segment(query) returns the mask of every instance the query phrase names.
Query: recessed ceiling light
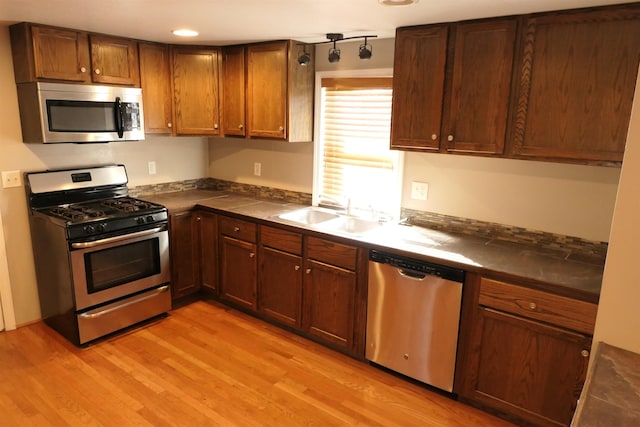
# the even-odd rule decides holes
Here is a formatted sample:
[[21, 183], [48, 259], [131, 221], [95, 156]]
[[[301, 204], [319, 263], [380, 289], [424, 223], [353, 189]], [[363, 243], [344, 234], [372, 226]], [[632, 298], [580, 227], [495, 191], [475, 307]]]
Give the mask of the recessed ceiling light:
[[381, 5], [390, 6], [404, 6], [411, 5], [416, 3], [420, 0], [378, 0]]
[[196, 30], [182, 29], [172, 30], [172, 34], [182, 37], [194, 37], [198, 35], [199, 34]]

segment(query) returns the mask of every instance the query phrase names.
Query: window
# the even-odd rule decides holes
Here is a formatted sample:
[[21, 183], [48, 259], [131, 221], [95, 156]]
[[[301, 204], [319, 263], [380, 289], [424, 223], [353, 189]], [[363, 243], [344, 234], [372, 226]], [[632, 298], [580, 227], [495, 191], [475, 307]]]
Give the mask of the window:
[[400, 152], [389, 150], [390, 134], [392, 83], [392, 77], [348, 77], [319, 75], [317, 79], [318, 111], [316, 146], [314, 165], [314, 204], [340, 205], [351, 209], [351, 213], [361, 216], [390, 216], [398, 218], [400, 209], [401, 173], [402, 157]]

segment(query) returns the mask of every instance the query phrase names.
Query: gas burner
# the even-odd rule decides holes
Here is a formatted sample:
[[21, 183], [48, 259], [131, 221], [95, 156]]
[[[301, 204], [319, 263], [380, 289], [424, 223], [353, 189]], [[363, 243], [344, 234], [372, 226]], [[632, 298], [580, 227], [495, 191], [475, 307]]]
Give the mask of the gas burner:
[[71, 205], [67, 206], [61, 206], [50, 209], [50, 213], [54, 215], [62, 218], [68, 220], [76, 221], [86, 219], [103, 217], [105, 214], [103, 210], [95, 209], [90, 207], [86, 207], [79, 205]]
[[102, 204], [111, 208], [124, 212], [132, 212], [144, 210], [151, 208], [153, 205], [150, 203], [141, 200], [125, 197], [121, 198], [109, 199], [103, 201]]

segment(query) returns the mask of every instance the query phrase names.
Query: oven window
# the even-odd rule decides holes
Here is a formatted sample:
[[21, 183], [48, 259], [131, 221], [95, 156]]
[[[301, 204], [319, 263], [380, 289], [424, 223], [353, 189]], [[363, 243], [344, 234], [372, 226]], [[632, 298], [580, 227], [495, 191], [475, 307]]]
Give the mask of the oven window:
[[64, 132], [116, 132], [116, 111], [114, 102], [67, 101], [61, 100], [47, 100], [47, 105], [49, 124], [49, 131]]
[[85, 254], [85, 261], [87, 288], [89, 294], [93, 293], [155, 275], [161, 272], [160, 262], [159, 239], [155, 238]]

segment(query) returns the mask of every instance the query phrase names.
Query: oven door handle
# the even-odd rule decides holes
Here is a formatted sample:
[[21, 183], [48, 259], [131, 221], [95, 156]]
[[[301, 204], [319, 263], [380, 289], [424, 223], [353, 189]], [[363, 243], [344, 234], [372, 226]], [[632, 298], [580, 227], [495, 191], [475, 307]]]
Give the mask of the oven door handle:
[[108, 238], [98, 240], [89, 242], [75, 242], [71, 244], [71, 247], [75, 249], [81, 249], [90, 248], [111, 243], [127, 240], [134, 238], [141, 237], [158, 233], [165, 230], [167, 226], [159, 226], [151, 229]]
[[168, 284], [160, 287], [152, 293], [143, 295], [137, 298], [128, 301], [124, 303], [112, 306], [108, 308], [102, 309], [98, 309], [94, 310], [84, 313], [78, 315], [79, 317], [92, 319], [95, 318], [100, 317], [114, 311], [116, 311], [128, 306], [134, 304], [156, 297], [161, 294], [167, 292], [169, 288]]

